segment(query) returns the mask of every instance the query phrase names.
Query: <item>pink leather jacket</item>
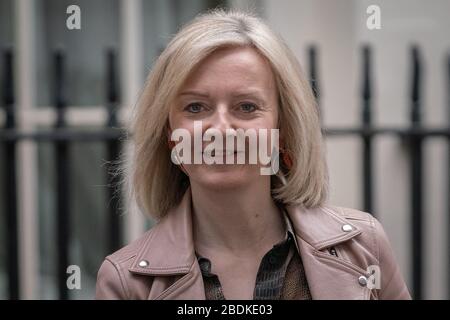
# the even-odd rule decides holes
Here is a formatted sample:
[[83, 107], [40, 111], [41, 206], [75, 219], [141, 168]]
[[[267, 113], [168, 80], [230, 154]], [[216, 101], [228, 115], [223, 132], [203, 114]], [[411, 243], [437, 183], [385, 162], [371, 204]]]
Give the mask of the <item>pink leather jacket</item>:
[[[358, 210], [340, 207], [328, 206], [312, 209], [306, 209], [299, 206], [287, 206], [286, 210], [295, 234], [296, 245], [302, 260], [311, 294], [313, 299], [407, 299], [411, 298], [393, 254], [390, 244], [380, 223], [369, 214]], [[192, 231], [191, 208], [191, 193], [189, 187], [180, 204], [174, 208], [152, 228], [137, 240], [107, 257], [101, 266], [97, 277], [96, 299], [205, 299], [203, 279], [194, 251]]]

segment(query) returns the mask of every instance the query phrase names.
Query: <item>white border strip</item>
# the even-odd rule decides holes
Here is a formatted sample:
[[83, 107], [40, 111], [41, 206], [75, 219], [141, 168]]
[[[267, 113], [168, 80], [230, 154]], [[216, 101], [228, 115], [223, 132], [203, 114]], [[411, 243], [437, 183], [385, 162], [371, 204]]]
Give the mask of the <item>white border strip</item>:
[[[18, 204], [19, 245], [19, 265], [20, 299], [33, 299], [37, 296], [39, 269], [39, 249], [37, 187], [37, 148], [33, 141], [23, 141], [18, 144], [17, 153], [17, 170], [18, 186], [17, 190], [20, 200]], [[35, 106], [36, 97], [35, 64], [34, 56], [35, 50], [35, 1], [25, 0], [18, 0], [14, 2], [15, 18], [15, 37], [16, 45], [14, 66], [15, 74], [15, 86], [17, 97], [17, 110], [19, 110], [17, 121], [17, 126], [20, 131], [32, 130], [34, 125], [31, 120], [21, 116], [25, 110], [32, 110]]]
[[[120, 57], [121, 63], [121, 79], [123, 80], [121, 84], [124, 109], [127, 114], [129, 114], [136, 102], [143, 83], [142, 73], [143, 61], [142, 57], [143, 51], [143, 26], [142, 22], [143, 18], [143, 8], [141, 0], [121, 0], [120, 4], [121, 24], [121, 53]], [[125, 213], [126, 228], [125, 233], [125, 242], [129, 242], [135, 239], [145, 231], [145, 218], [136, 208], [134, 204], [130, 202], [128, 190], [124, 190], [124, 204], [127, 209]], [[130, 158], [132, 147], [127, 143], [126, 150], [127, 157]]]

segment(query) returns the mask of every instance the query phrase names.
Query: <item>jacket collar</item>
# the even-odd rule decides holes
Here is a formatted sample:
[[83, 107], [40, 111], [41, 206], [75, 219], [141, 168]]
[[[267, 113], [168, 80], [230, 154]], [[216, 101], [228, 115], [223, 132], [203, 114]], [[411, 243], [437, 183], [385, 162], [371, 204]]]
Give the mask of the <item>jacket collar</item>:
[[[138, 253], [129, 271], [140, 274], [157, 275], [169, 275], [184, 274], [188, 273], [194, 261], [195, 257], [194, 245], [192, 231], [192, 219], [191, 214], [192, 210], [191, 193], [189, 186], [179, 205], [174, 207], [159, 221], [152, 227], [150, 234], [142, 248]], [[142, 261], [146, 261], [146, 265], [142, 266]]]
[[[179, 205], [173, 208], [158, 222], [153, 227], [148, 238], [137, 255], [129, 271], [135, 273], [151, 275], [179, 275], [188, 273], [195, 261], [195, 255], [192, 231], [192, 213], [191, 190], [189, 186]], [[289, 229], [294, 229], [297, 249], [299, 249], [297, 238], [304, 241], [317, 250], [332, 246], [348, 240], [361, 233], [359, 229], [344, 218], [339, 216], [327, 207], [320, 207], [313, 209], [306, 209], [299, 205], [285, 206], [285, 216]], [[344, 224], [351, 226], [351, 231], [343, 231]], [[143, 260], [147, 263], [142, 264]]]
[[291, 205], [286, 207], [286, 210], [294, 228], [297, 236], [317, 250], [321, 250], [325, 248], [330, 247], [349, 240], [354, 237], [360, 234], [361, 230], [356, 226], [343, 217], [343, 215], [339, 215], [328, 207], [324, 206], [313, 208], [305, 208], [300, 205]]

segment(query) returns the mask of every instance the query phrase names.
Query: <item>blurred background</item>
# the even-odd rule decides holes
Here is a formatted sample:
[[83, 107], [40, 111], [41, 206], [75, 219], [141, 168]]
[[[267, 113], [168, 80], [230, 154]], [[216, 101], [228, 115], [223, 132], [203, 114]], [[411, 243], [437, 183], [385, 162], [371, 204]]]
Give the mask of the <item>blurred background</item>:
[[[314, 88], [319, 104], [326, 141], [331, 183], [331, 204], [368, 211], [383, 223], [410, 290], [416, 299], [446, 299], [450, 298], [449, 255], [450, 201], [450, 37], [450, 0], [423, 1], [419, 0], [348, 0], [342, 1], [308, 0], [215, 1], [199, 0], [0, 0], [0, 299], [90, 299], [94, 297], [96, 273], [105, 256], [138, 236], [151, 225], [127, 198], [125, 192], [112, 193], [108, 162], [122, 153], [130, 154], [126, 133], [119, 129], [126, 124], [146, 76], [157, 56], [180, 26], [205, 10], [219, 6], [255, 11], [283, 37], [296, 54]], [[66, 283], [69, 265], [78, 266], [81, 273], [80, 288], [69, 290]], [[67, 24], [75, 11], [66, 12], [70, 5], [76, 5], [79, 11], [81, 29], [69, 29]]]

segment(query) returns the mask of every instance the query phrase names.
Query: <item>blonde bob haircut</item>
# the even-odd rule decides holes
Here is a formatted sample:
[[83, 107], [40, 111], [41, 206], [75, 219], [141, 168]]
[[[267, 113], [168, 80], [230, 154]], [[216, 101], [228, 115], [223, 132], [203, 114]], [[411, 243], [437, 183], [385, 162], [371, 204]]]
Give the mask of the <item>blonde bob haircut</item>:
[[158, 220], [166, 215], [170, 208], [178, 204], [189, 185], [189, 178], [171, 161], [168, 143], [168, 132], [169, 106], [188, 76], [206, 57], [219, 48], [234, 46], [250, 46], [259, 52], [270, 64], [276, 80], [279, 103], [279, 130], [286, 149], [290, 152], [294, 165], [289, 171], [280, 160], [280, 169], [278, 175], [271, 176], [271, 190], [273, 199], [278, 203], [302, 205], [307, 208], [323, 205], [328, 196], [328, 172], [323, 140], [315, 98], [299, 64], [294, 55], [281, 38], [254, 14], [220, 9], [215, 9], [198, 16], [178, 32], [159, 56], [149, 74], [135, 109], [130, 130], [134, 144], [133, 158], [129, 163], [131, 172], [130, 179], [130, 194], [143, 212]]

